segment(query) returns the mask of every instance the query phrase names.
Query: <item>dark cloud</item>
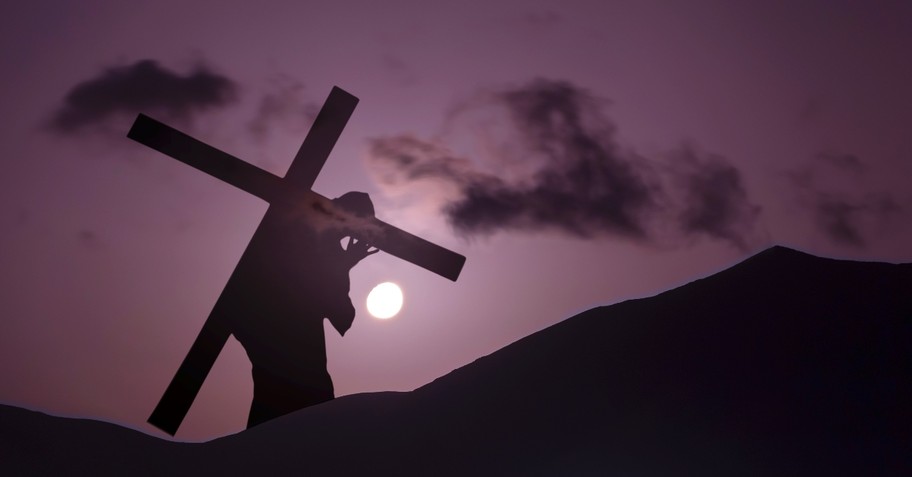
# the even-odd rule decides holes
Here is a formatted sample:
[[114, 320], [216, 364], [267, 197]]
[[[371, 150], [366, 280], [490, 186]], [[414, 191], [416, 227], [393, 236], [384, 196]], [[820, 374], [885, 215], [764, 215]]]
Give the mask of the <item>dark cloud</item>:
[[273, 91], [264, 94], [260, 100], [255, 117], [248, 123], [247, 127], [256, 140], [261, 141], [265, 140], [268, 132], [279, 126], [292, 132], [307, 132], [308, 126], [312, 123], [319, 111], [319, 105], [313, 102], [305, 100], [303, 83], [294, 80], [286, 76], [280, 76], [272, 80]]
[[797, 190], [800, 201], [806, 207], [819, 231], [835, 243], [855, 248], [865, 248], [872, 228], [889, 223], [905, 211], [889, 193], [869, 191], [860, 180], [868, 167], [858, 155], [845, 153], [823, 152], [816, 155], [803, 166], [786, 172], [786, 176]]
[[534, 229], [544, 227], [553, 227], [579, 236], [588, 236], [603, 232], [640, 237], [646, 236], [644, 220], [655, 206], [654, 191], [647, 182], [633, 158], [623, 156], [614, 142], [613, 125], [599, 113], [597, 99], [567, 83], [559, 82], [537, 81], [524, 88], [494, 93], [490, 99], [504, 105], [515, 123], [523, 143], [544, 158], [543, 164], [526, 184], [509, 184], [493, 178], [472, 181], [464, 189], [463, 198], [450, 204], [446, 210], [455, 229], [465, 233], [488, 233], [498, 228]]
[[[704, 234], [743, 248], [759, 210], [749, 203], [738, 171], [720, 156], [703, 157], [691, 148], [672, 156], [672, 164], [658, 164], [618, 146], [614, 124], [601, 112], [606, 102], [567, 82], [538, 80], [519, 88], [485, 93], [455, 109], [451, 119], [489, 108], [500, 108], [512, 126], [501, 142], [511, 142], [508, 147], [499, 149], [489, 165], [500, 171], [483, 170], [474, 162], [453, 154], [441, 143], [405, 135], [372, 139], [367, 160], [379, 181], [389, 186], [400, 186], [413, 181], [430, 180], [445, 187], [443, 211], [456, 231], [467, 236], [486, 235], [505, 230], [532, 231], [553, 230], [579, 237], [615, 236], [650, 242], [658, 235], [656, 222], [677, 222], [676, 232], [687, 235]], [[485, 135], [498, 128], [485, 128]]]
[[685, 147], [673, 156], [672, 168], [675, 172], [674, 177], [683, 194], [679, 219], [681, 229], [686, 233], [702, 233], [714, 238], [727, 241], [742, 249], [748, 248], [744, 238], [749, 234], [760, 212], [760, 207], [750, 202], [742, 181], [740, 171], [718, 155], [700, 155], [691, 147]]
[[836, 242], [860, 248], [865, 245], [860, 228], [854, 220], [859, 208], [842, 200], [823, 199], [816, 202], [815, 216], [818, 224], [827, 235]]
[[135, 114], [139, 112], [156, 113], [174, 119], [186, 119], [198, 112], [228, 104], [235, 100], [237, 87], [231, 79], [211, 71], [203, 65], [186, 75], [181, 75], [162, 67], [155, 60], [141, 60], [131, 65], [108, 68], [95, 78], [84, 81], [73, 87], [66, 96], [63, 103], [53, 116], [48, 125], [51, 130], [61, 133], [74, 133], [88, 126], [102, 124], [113, 117], [122, 114]]
[[817, 225], [834, 242], [857, 248], [862, 248], [866, 246], [865, 222], [871, 219], [879, 221], [887, 220], [902, 211], [899, 205], [889, 195], [867, 200], [859, 201], [824, 193], [819, 193], [814, 205], [814, 213]]

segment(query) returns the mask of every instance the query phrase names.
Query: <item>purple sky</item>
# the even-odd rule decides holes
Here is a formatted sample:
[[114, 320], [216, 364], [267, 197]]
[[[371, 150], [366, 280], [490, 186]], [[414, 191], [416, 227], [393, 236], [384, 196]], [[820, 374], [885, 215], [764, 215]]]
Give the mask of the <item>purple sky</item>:
[[[351, 296], [358, 309], [355, 325], [343, 339], [327, 326], [328, 364], [339, 395], [382, 390], [410, 390], [588, 307], [649, 295], [715, 272], [770, 244], [781, 243], [821, 255], [870, 260], [911, 261], [912, 93], [912, 4], [880, 1], [876, 10], [861, 1], [701, 2], [493, 1], [468, 7], [462, 2], [336, 2], [318, 7], [295, 1], [256, 6], [251, 2], [26, 2], [1, 7], [3, 127], [0, 131], [0, 401], [63, 415], [96, 417], [158, 434], [144, 423], [209, 312], [263, 213], [266, 203], [124, 138], [138, 109], [276, 174], [284, 174], [317, 109], [335, 84], [362, 99], [314, 188], [330, 198], [354, 189], [371, 193], [380, 218], [468, 256], [462, 276], [456, 284], [381, 253], [353, 269]], [[197, 441], [243, 429], [252, 392], [246, 355], [233, 339], [223, 352], [177, 437]], [[363, 303], [372, 285], [393, 279], [405, 290], [405, 309], [386, 322], [369, 317]]]

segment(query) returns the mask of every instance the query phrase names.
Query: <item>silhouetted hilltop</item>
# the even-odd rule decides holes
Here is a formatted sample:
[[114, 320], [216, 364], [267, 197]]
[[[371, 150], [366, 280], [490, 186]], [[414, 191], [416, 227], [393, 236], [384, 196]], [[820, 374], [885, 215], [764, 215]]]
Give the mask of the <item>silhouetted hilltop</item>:
[[912, 447], [912, 265], [830, 260], [775, 246], [717, 274], [658, 295], [589, 310], [521, 340], [409, 393], [360, 394], [310, 408], [235, 435], [202, 444], [170, 443], [104, 423], [50, 417], [13, 408], [0, 408], [0, 464], [17, 472], [56, 474], [120, 472], [155, 474], [178, 471], [184, 473], [355, 475], [648, 475], [908, 475]]

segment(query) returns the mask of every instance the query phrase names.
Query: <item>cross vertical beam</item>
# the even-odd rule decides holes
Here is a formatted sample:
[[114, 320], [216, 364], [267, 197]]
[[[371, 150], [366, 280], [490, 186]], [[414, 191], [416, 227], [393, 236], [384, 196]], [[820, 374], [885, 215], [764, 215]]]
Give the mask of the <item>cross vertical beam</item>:
[[356, 97], [339, 88], [334, 86], [325, 104], [318, 114], [312, 126], [295, 157], [284, 178], [287, 183], [294, 186], [299, 190], [311, 190], [318, 175], [359, 101]]

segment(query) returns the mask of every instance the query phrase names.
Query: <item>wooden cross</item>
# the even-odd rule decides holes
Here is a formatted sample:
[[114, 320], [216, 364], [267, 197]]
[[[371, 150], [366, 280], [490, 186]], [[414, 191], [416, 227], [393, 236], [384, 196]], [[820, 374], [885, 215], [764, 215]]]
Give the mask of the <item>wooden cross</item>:
[[[280, 215], [292, 212], [302, 214], [302, 220], [322, 222], [327, 226], [342, 226], [354, 236], [386, 252], [454, 281], [464, 265], [465, 257], [406, 232], [375, 218], [360, 217], [339, 209], [328, 199], [312, 191], [312, 186], [358, 102], [357, 98], [335, 86], [323, 106], [285, 176], [281, 178], [210, 146], [147, 116], [139, 114], [127, 136], [132, 139], [267, 201], [270, 205], [228, 282], [243, 280], [240, 271], [246, 257], [256, 254], [250, 250], [268, 245], [277, 234], [282, 234]], [[175, 434], [231, 332], [225, 320], [219, 318], [220, 304], [226, 296], [223, 291], [195, 341], [147, 422], [171, 435]]]

